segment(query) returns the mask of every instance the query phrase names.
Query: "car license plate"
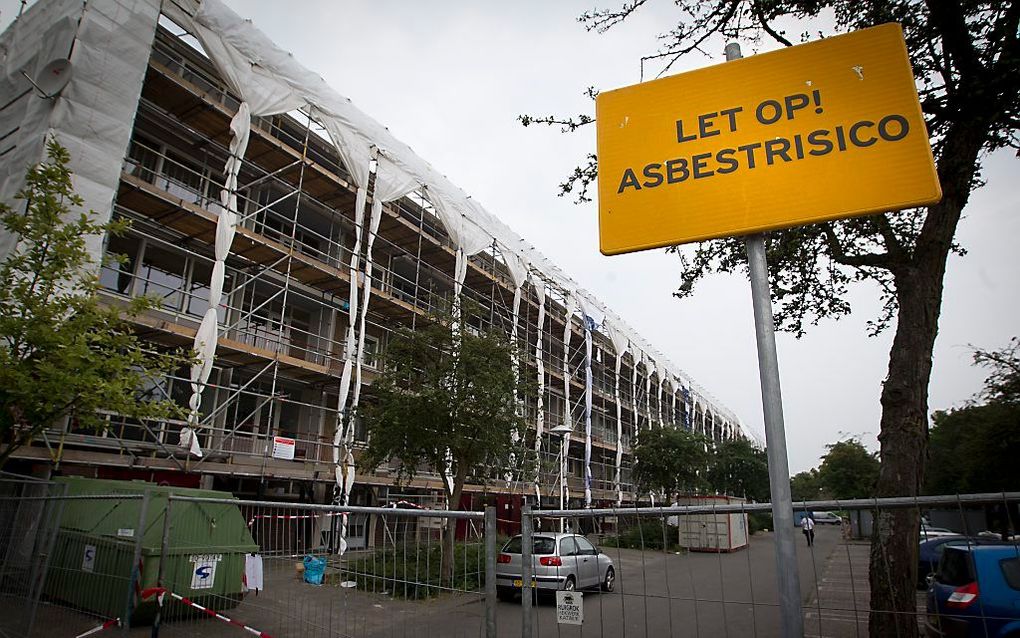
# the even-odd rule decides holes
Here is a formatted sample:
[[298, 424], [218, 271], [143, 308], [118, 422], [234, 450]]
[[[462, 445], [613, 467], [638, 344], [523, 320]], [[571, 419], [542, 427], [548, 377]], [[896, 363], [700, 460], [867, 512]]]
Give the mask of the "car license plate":
[[[513, 582], [513, 586], [516, 588], [521, 588], [523, 587], [523, 583], [522, 579], [515, 579]], [[536, 588], [536, 581], [532, 579], [531, 584], [531, 588]]]

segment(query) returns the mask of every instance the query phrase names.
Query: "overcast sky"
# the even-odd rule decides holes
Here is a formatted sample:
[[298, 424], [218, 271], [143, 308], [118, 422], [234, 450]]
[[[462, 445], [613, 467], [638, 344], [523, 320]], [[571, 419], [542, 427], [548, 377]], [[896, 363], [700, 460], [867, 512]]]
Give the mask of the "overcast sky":
[[[593, 103], [582, 94], [587, 86], [608, 90], [640, 81], [640, 57], [656, 52], [655, 36], [677, 19], [672, 2], [652, 2], [621, 27], [604, 34], [587, 33], [575, 18], [592, 3], [565, 1], [469, 2], [376, 0], [370, 3], [314, 1], [227, 0], [228, 4], [391, 131], [603, 301], [751, 427], [763, 431], [761, 403], [749, 285], [743, 276], [714, 276], [697, 287], [693, 298], [679, 300], [671, 296], [678, 284], [678, 259], [659, 250], [608, 258], [598, 252], [597, 206], [556, 197], [558, 184], [595, 146], [595, 128], [567, 135], [549, 128], [524, 128], [515, 120], [519, 114], [593, 114]], [[960, 405], [980, 389], [985, 373], [971, 365], [970, 344], [991, 349], [1004, 346], [1017, 329], [1020, 252], [1013, 247], [1020, 232], [1020, 190], [1013, 186], [1020, 163], [1006, 151], [984, 159], [987, 185], [973, 195], [956, 237], [970, 254], [950, 258], [930, 393], [931, 410]], [[853, 315], [839, 322], [823, 322], [800, 340], [782, 334], [777, 337], [791, 473], [815, 467], [827, 444], [852, 434], [877, 451], [880, 385], [885, 375], [892, 332], [869, 339], [864, 324], [878, 309], [876, 290], [863, 286], [852, 291]], [[723, 61], [722, 41], [709, 45], [710, 58], [695, 57], [676, 67], [676, 72]], [[19, 0], [0, 0], [0, 26], [5, 26], [17, 11]], [[660, 70], [646, 65], [645, 80]]]

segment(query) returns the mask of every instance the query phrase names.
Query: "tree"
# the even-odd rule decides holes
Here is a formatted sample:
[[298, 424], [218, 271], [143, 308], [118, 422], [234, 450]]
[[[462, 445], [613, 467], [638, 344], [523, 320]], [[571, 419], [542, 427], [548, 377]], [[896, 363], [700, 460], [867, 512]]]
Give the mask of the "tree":
[[[371, 386], [371, 402], [364, 408], [363, 417], [369, 436], [368, 446], [358, 463], [370, 471], [393, 458], [399, 460], [398, 477], [411, 479], [425, 466], [441, 477], [450, 510], [459, 510], [464, 484], [472, 475], [482, 481], [502, 476], [513, 450], [513, 433], [524, 431], [524, 421], [518, 410], [517, 385], [511, 363], [514, 351], [506, 336], [495, 330], [452, 330], [449, 318], [437, 317], [419, 324], [415, 330], [403, 326], [392, 335], [385, 357], [385, 369]], [[443, 578], [453, 581], [453, 519], [447, 521], [444, 537]]]
[[989, 403], [1020, 404], [1020, 338], [1015, 337], [1010, 341], [1010, 345], [998, 350], [990, 351], [976, 349], [973, 356], [974, 363], [991, 369], [989, 376], [986, 380], [984, 388], [980, 395]]
[[71, 213], [83, 203], [72, 189], [68, 151], [55, 142], [47, 144], [47, 161], [28, 170], [25, 188], [16, 196], [26, 204], [22, 211], [0, 203], [0, 216], [5, 230], [18, 238], [18, 244], [0, 267], [0, 455], [1, 468], [17, 449], [32, 442], [44, 429], [69, 417], [78, 428], [104, 429], [106, 422], [97, 411], [102, 409], [139, 419], [158, 419], [184, 415], [183, 409], [170, 401], [150, 399], [143, 390], [189, 360], [179, 352], [161, 353], [145, 350], [132, 331], [128, 317], [157, 304], [149, 298], [136, 299], [126, 308], [103, 307], [98, 298], [99, 281], [86, 246], [87, 239], [104, 233], [119, 234], [127, 228], [123, 221], [96, 224], [93, 213]]
[[875, 454], [870, 453], [855, 437], [825, 446], [828, 452], [822, 459], [818, 472], [819, 483], [832, 499], [842, 499], [866, 498], [873, 495], [878, 477], [880, 464]]
[[636, 444], [632, 448], [634, 463], [632, 474], [634, 480], [640, 490], [649, 493], [661, 493], [671, 500], [684, 493], [695, 493], [707, 487], [704, 475], [709, 461], [708, 442], [703, 436], [682, 429], [662, 428], [652, 428], [639, 433]]
[[818, 470], [813, 468], [810, 470], [801, 472], [791, 477], [791, 489], [792, 499], [794, 502], [815, 500], [824, 498], [825, 493], [818, 475]]
[[[799, 335], [823, 318], [838, 318], [851, 312], [846, 292], [854, 282], [870, 281], [878, 285], [884, 305], [881, 314], [870, 324], [874, 333], [892, 325], [894, 318], [896, 327], [881, 398], [880, 473], [875, 496], [915, 496], [923, 483], [928, 431], [928, 390], [947, 259], [951, 251], [963, 252], [954, 242], [957, 225], [972, 190], [980, 185], [980, 157], [986, 152], [1020, 145], [1017, 133], [1020, 122], [1020, 3], [990, 2], [891, 0], [887, 1], [723, 0], [676, 0], [684, 19], [659, 37], [660, 53], [667, 70], [678, 58], [699, 51], [714, 37], [759, 42], [764, 38], [788, 46], [794, 43], [774, 23], [779, 19], [809, 20], [831, 15], [835, 32], [846, 32], [891, 21], [902, 23], [935, 156], [944, 199], [922, 211], [881, 214], [834, 223], [826, 223], [771, 233], [766, 242], [778, 326]], [[872, 543], [870, 578], [873, 610], [870, 625], [871, 636], [916, 637], [918, 629], [910, 614], [895, 613], [915, 609], [913, 582], [917, 548], [914, 538], [920, 516], [916, 508], [880, 511]], [[696, 282], [711, 273], [747, 270], [743, 240], [736, 238], [700, 243], [692, 255], [679, 250], [682, 272], [678, 297], [690, 295]], [[614, 10], [593, 10], [579, 17], [587, 29], [603, 32], [623, 22], [649, 0], [631, 0]], [[597, 174], [597, 158], [592, 154], [560, 185], [561, 194], [573, 193], [583, 202]], [[572, 131], [593, 121], [590, 115], [567, 118], [521, 116], [522, 124], [550, 124]]]
[[933, 416], [934, 425], [930, 435], [930, 469], [926, 478], [926, 490], [933, 494], [1006, 491], [1014, 489], [1016, 481], [1014, 464], [1020, 452], [1020, 341], [1013, 337], [1009, 346], [993, 351], [975, 350], [974, 363], [991, 368], [991, 372], [978, 396], [984, 403], [947, 411], [936, 411]]
[[999, 492], [1015, 490], [1017, 484], [1015, 463], [1020, 452], [1020, 404], [1002, 403], [990, 403], [986, 405], [964, 407], [956, 410], [935, 412], [933, 416], [934, 423], [930, 437], [930, 470], [926, 479], [926, 492], [933, 494], [952, 494], [982, 492]]
[[707, 479], [712, 488], [720, 493], [744, 497], [754, 501], [768, 502], [770, 495], [767, 454], [744, 439], [731, 439], [717, 444], [713, 447], [707, 475]]

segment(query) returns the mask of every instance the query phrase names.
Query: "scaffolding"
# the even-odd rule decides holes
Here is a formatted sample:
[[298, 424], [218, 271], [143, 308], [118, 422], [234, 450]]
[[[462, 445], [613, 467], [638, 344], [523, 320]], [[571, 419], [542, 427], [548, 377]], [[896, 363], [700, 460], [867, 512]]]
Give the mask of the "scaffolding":
[[[335, 142], [328, 120], [310, 103], [277, 115], [252, 117], [247, 148], [237, 174], [236, 226], [223, 266], [221, 303], [215, 308], [218, 337], [209, 380], [201, 384], [194, 422], [143, 422], [108, 413], [109, 428], [101, 434], [79, 431], [70, 423], [46, 432], [47, 442], [60, 439], [63, 463], [132, 468], [193, 473], [242, 482], [313, 482], [326, 489], [336, 481], [338, 432], [357, 449], [367, 438], [356, 409], [363, 388], [366, 401], [394, 326], [414, 327], [461, 296], [483, 310], [471, 318], [516, 337], [520, 378], [537, 379], [541, 391], [521, 406], [531, 427], [520, 436], [520, 464], [498, 491], [557, 498], [562, 445], [566, 489], [572, 500], [595, 506], [635, 501], [629, 447], [637, 435], [651, 427], [683, 427], [718, 441], [747, 436], [738, 419], [643, 341], [618, 318], [542, 258], [524, 263], [500, 231], [487, 245], [468, 254], [446, 223], [434, 190], [422, 183], [385, 202], [380, 195], [381, 159], [371, 160], [362, 189]], [[135, 318], [138, 332], [157, 347], [192, 345], [210, 305], [221, 192], [230, 184], [225, 167], [231, 159], [231, 124], [243, 104], [189, 31], [164, 15], [157, 28], [112, 213], [131, 222], [130, 232], [106, 241], [106, 259], [99, 276], [106, 304], [123, 304], [139, 294], [159, 296], [162, 307]], [[188, 406], [195, 376], [182, 369], [148, 391]], [[395, 465], [356, 478], [359, 488], [390, 486]], [[407, 486], [426, 494], [440, 489], [441, 477], [424, 471]], [[190, 424], [204, 454], [198, 459], [179, 446], [180, 432]], [[275, 458], [276, 437], [293, 440], [293, 459]], [[574, 428], [569, 437], [548, 436], [548, 430], [564, 423]], [[352, 403], [341, 381], [354, 364]], [[484, 491], [490, 477], [477, 477], [465, 490]], [[367, 207], [380, 205], [380, 216], [374, 220]], [[534, 452], [537, 471], [523, 465]], [[38, 447], [23, 453], [42, 459]]]

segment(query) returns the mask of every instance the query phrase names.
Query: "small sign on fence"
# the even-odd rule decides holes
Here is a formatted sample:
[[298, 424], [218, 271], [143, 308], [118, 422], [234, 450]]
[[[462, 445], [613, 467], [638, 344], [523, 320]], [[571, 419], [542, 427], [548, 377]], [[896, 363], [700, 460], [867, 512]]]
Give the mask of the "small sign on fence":
[[222, 560], [222, 554], [211, 554], [207, 555], [193, 555], [189, 557], [189, 562], [193, 562], [193, 571], [191, 585], [191, 590], [206, 589], [211, 589], [214, 585], [217, 564]]
[[583, 594], [575, 591], [556, 591], [556, 611], [557, 623], [581, 625], [583, 622]]
[[85, 545], [84, 547], [82, 565], [81, 569], [85, 572], [94, 572], [96, 556], [96, 546], [92, 545]]

